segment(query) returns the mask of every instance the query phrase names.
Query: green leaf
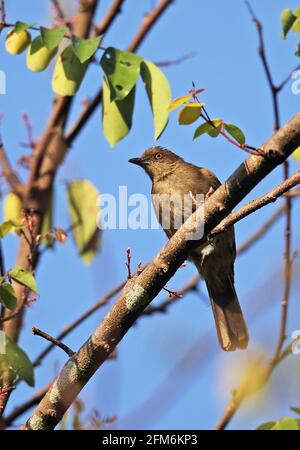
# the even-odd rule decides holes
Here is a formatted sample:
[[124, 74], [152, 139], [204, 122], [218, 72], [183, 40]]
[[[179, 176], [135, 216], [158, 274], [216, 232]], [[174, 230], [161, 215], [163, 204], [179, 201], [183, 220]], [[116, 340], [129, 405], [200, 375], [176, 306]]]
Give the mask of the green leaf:
[[52, 79], [52, 85], [53, 91], [57, 94], [64, 96], [73, 96], [78, 90], [84, 77], [88, 64], [87, 60], [83, 65], [74, 53], [72, 45], [65, 48], [57, 60], [55, 66]]
[[292, 156], [299, 164], [300, 160], [300, 146], [292, 153]]
[[27, 30], [29, 28], [33, 26], [35, 24], [29, 24], [19, 21], [17, 21], [15, 25], [14, 31], [18, 34], [22, 32]]
[[111, 100], [122, 100], [129, 94], [136, 84], [140, 73], [140, 67], [142, 59], [137, 55], [131, 52], [126, 51], [122, 51], [112, 47], [109, 47], [104, 53], [101, 59], [100, 64], [108, 80], [111, 93]]
[[290, 407], [291, 410], [300, 415], [300, 407]]
[[88, 39], [83, 39], [79, 38], [76, 36], [72, 36], [72, 40], [73, 50], [76, 55], [82, 64], [83, 63], [84, 63], [92, 57], [96, 51], [103, 37], [103, 35]]
[[127, 97], [120, 101], [111, 101], [110, 99], [111, 95], [108, 83], [104, 78], [103, 85], [102, 117], [102, 125], [105, 138], [107, 139], [111, 147], [113, 147], [122, 139], [127, 135], [131, 128], [132, 124], [132, 119], [134, 107], [135, 93], [135, 88], [133, 88]]
[[34, 373], [33, 366], [25, 352], [5, 334], [5, 339], [4, 348], [5, 352], [4, 354], [0, 353], [0, 378], [6, 381], [7, 375], [11, 382], [14, 382], [17, 376], [21, 379], [25, 381], [29, 386], [34, 386]]
[[271, 422], [266, 422], [257, 427], [256, 430], [271, 430], [276, 423], [275, 421]]
[[300, 31], [300, 17], [298, 17], [294, 22], [292, 26], [292, 31], [295, 33], [299, 33]]
[[32, 291], [36, 293], [38, 293], [38, 292], [35, 280], [33, 274], [30, 272], [25, 270], [18, 266], [15, 267], [8, 272], [9, 277], [15, 281], [16, 282], [26, 287]]
[[68, 206], [74, 241], [81, 257], [86, 264], [90, 264], [98, 252], [100, 243], [100, 231], [97, 225], [98, 218], [100, 211], [99, 207], [97, 205], [99, 194], [95, 186], [89, 180], [78, 180], [71, 182], [68, 186], [67, 194], [68, 200]]
[[206, 122], [199, 126], [195, 131], [193, 139], [195, 139], [204, 134], [209, 134], [209, 136], [214, 138], [218, 136], [220, 132], [222, 124], [222, 120], [220, 119], [215, 119], [211, 121], [214, 125], [214, 126], [209, 123]]
[[300, 43], [298, 43], [298, 45], [297, 49], [295, 53], [295, 56], [300, 57]]
[[169, 116], [169, 108], [171, 100], [171, 89], [168, 80], [162, 71], [154, 64], [148, 61], [143, 61], [141, 64], [141, 75], [145, 85], [147, 93], [151, 106], [154, 120], [155, 140], [158, 139], [164, 130], [168, 122]]
[[6, 221], [1, 224], [0, 225], [0, 238], [2, 238], [10, 231], [14, 228], [14, 225], [12, 221]]
[[282, 32], [283, 30], [282, 37], [285, 40], [288, 33], [292, 27], [294, 23], [297, 18], [292, 12], [289, 8], [287, 8], [283, 10], [281, 14], [281, 18]]
[[45, 47], [50, 51], [58, 47], [68, 29], [67, 27], [63, 25], [57, 28], [52, 28], [40, 27], [41, 35], [42, 40]]
[[204, 105], [203, 104], [193, 103], [185, 103], [185, 107], [181, 110], [179, 111], [178, 122], [181, 125], [188, 125], [194, 123], [201, 115], [202, 109], [200, 108]]
[[285, 417], [276, 422], [274, 426], [270, 429], [275, 430], [300, 430], [299, 422], [297, 419], [288, 417]]
[[15, 309], [15, 308], [17, 304], [17, 298], [14, 290], [10, 283], [5, 283], [0, 285], [0, 301], [4, 306], [4, 307], [9, 309], [11, 310]]
[[213, 128], [209, 123], [205, 122], [206, 123], [201, 124], [196, 130], [194, 134], [193, 140], [199, 137], [204, 134], [208, 133]]
[[218, 136], [220, 132], [221, 128], [222, 121], [211, 121], [215, 123], [215, 127], [211, 127], [210, 131], [208, 131], [208, 135], [213, 138], [219, 137]]
[[239, 144], [244, 145], [246, 141], [245, 136], [241, 129], [233, 124], [228, 123], [224, 123], [225, 130], [236, 140]]

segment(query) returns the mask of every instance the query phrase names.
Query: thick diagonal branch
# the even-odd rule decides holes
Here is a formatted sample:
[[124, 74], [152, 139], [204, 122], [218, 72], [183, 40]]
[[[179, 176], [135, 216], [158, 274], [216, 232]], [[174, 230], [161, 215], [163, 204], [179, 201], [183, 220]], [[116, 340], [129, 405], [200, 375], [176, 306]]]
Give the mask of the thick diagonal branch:
[[66, 364], [51, 387], [26, 424], [28, 429], [53, 429], [61, 419], [68, 408], [87, 382], [106, 359], [130, 328], [142, 312], [156, 296], [188, 256], [194, 247], [205, 241], [206, 237], [221, 220], [225, 218], [236, 205], [269, 173], [286, 159], [300, 144], [300, 112], [295, 117], [274, 135], [263, 147], [264, 157], [250, 156], [217, 191], [216, 190], [206, 202], [204, 217], [204, 237], [199, 241], [191, 240], [191, 230], [195, 230], [195, 223], [197, 219], [197, 211], [190, 217], [140, 275], [129, 280], [119, 298], [88, 340]]

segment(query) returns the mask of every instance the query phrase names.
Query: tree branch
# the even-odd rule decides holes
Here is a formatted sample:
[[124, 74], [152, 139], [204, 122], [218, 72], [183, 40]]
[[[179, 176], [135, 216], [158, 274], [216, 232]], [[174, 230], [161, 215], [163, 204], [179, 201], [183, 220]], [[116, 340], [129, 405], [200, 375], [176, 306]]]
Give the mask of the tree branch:
[[268, 231], [277, 221], [284, 213], [285, 211], [285, 207], [284, 205], [279, 208], [271, 215], [261, 227], [242, 244], [241, 245], [238, 250], [242, 253], [243, 253], [249, 249], [256, 242], [262, 237], [265, 235], [266, 231]]
[[123, 4], [125, 0], [113, 0], [111, 6], [106, 15], [102, 21], [99, 25], [94, 25], [94, 28], [97, 35], [101, 35], [105, 33], [110, 27], [121, 11], [122, 4]]
[[[58, 337], [58, 339], [62, 339], [82, 323], [95, 312], [100, 308], [108, 303], [106, 300], [113, 298], [126, 284], [126, 279], [124, 282], [98, 301], [95, 305], [82, 315], [75, 321], [66, 327]], [[261, 226], [259, 230], [255, 233], [237, 248], [237, 256], [240, 256], [262, 237], [263, 237], [276, 221], [280, 218], [283, 213], [285, 208], [281, 207]], [[31, 399], [22, 404], [5, 417], [5, 426], [11, 425], [14, 420], [29, 409], [38, 404], [47, 391], [51, 384], [50, 384], [40, 390], [39, 393], [45, 393], [39, 397], [37, 394]], [[151, 315], [154, 313], [163, 313], [178, 299], [169, 297], [156, 306], [150, 306], [144, 310], [143, 315]], [[198, 285], [201, 277], [197, 275], [189, 280], [184, 287], [179, 290], [180, 294], [184, 295], [189, 292], [198, 290]], [[46, 356], [55, 345], [51, 344], [34, 360], [33, 365], [35, 367], [40, 365], [45, 356]]]
[[[252, 201], [239, 209], [237, 212], [230, 213], [217, 227], [215, 227], [209, 236], [210, 238], [214, 238], [215, 235], [225, 232], [232, 225], [256, 211], [269, 204], [276, 201], [277, 199], [292, 188], [300, 183], [300, 171], [297, 171], [294, 175], [286, 180], [268, 193], [257, 199]], [[284, 206], [283, 211], [287, 210]], [[282, 211], [280, 211], [281, 216]]]
[[266, 385], [276, 367], [289, 355], [291, 354], [292, 350], [293, 343], [296, 343], [299, 338], [297, 338], [281, 352], [277, 360], [274, 362], [271, 361], [266, 367], [262, 373], [259, 385], [256, 388], [254, 392], [253, 391], [249, 392], [248, 386], [243, 383], [241, 385], [234, 393], [232, 400], [228, 404], [224, 411], [223, 415], [216, 425], [214, 430], [224, 430], [227, 426], [243, 402], [246, 398], [255, 393]]
[[[285, 197], [285, 212], [286, 216], [285, 235], [285, 265], [284, 270], [285, 274], [284, 285], [284, 297], [281, 303], [281, 318], [279, 335], [274, 353], [267, 368], [263, 377], [262, 384], [266, 384], [271, 374], [277, 365], [283, 358], [282, 354], [287, 355], [287, 351], [281, 351], [286, 337], [287, 315], [290, 290], [292, 261], [291, 254], [291, 207], [292, 209], [291, 197]], [[256, 16], [249, 2], [245, 2], [249, 10], [258, 32], [259, 41], [260, 45], [259, 50], [259, 55], [262, 61], [264, 69], [272, 97], [274, 116], [275, 121], [274, 128], [276, 132], [280, 127], [280, 121], [278, 95], [287, 82], [287, 78], [278, 87], [274, 84], [266, 55], [264, 42], [263, 29], [262, 25]], [[244, 400], [249, 394], [246, 386], [241, 386], [235, 393], [233, 398], [226, 408], [222, 417], [218, 423], [215, 429], [224, 429], [228, 424], [239, 407]], [[283, 163], [284, 182], [278, 188], [282, 187], [289, 182], [289, 164], [287, 160]], [[296, 178], [297, 181], [297, 173]]]
[[62, 349], [69, 357], [72, 357], [74, 355], [74, 351], [73, 351], [67, 346], [59, 340], [53, 337], [39, 329], [35, 327], [32, 327], [32, 331], [34, 335], [38, 335], [38, 336], [42, 337], [53, 344], [53, 345], [58, 347]]
[[4, 146], [0, 137], [0, 163], [2, 167], [3, 171], [3, 175], [4, 175], [11, 189], [16, 195], [21, 196], [22, 196], [23, 190], [23, 186], [20, 180], [17, 175], [13, 170], [11, 166], [5, 151]]
[[53, 429], [87, 382], [115, 348], [142, 312], [156, 296], [174, 274], [195, 247], [206, 241], [206, 237], [219, 222], [226, 217], [233, 208], [268, 174], [288, 157], [300, 144], [300, 112], [295, 117], [274, 135], [262, 148], [264, 157], [251, 156], [234, 172], [232, 176], [209, 197], [206, 202], [204, 216], [204, 236], [199, 240], [191, 240], [191, 230], [196, 232], [200, 224], [197, 222], [198, 212], [193, 213], [141, 274], [127, 281], [126, 285], [119, 298], [88, 340], [66, 364], [61, 371], [57, 378], [26, 424], [27, 429]]

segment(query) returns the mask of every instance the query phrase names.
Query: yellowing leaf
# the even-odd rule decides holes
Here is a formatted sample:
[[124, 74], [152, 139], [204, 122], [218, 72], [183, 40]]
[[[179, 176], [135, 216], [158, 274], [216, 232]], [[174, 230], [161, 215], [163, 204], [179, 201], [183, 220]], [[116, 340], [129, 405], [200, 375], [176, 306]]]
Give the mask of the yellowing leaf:
[[194, 96], [192, 95], [196, 95], [204, 91], [204, 89], [198, 89], [187, 95], [176, 98], [171, 102], [168, 108], [169, 112], [173, 111], [175, 109], [184, 104]]
[[300, 424], [298, 419], [293, 418], [289, 417], [285, 417], [276, 422], [274, 426], [270, 429], [273, 430], [287, 430], [285, 431], [292, 430], [300, 430]]
[[27, 271], [22, 268], [18, 266], [15, 267], [8, 272], [9, 277], [16, 282], [26, 287], [32, 291], [36, 293], [38, 293], [38, 292], [35, 280], [33, 275], [31, 272]]
[[30, 386], [34, 386], [34, 373], [33, 366], [25, 352], [14, 342], [5, 334], [4, 353], [0, 353], [0, 379], [6, 380], [8, 377], [8, 381], [12, 383], [18, 378], [23, 380]]
[[86, 264], [90, 264], [96, 255], [98, 251], [100, 243], [100, 231], [97, 225], [98, 216], [100, 212], [99, 206], [97, 206], [98, 198], [99, 194], [95, 186], [87, 180], [77, 180], [69, 183], [67, 192], [68, 198], [68, 206], [72, 229], [72, 234], [77, 248], [81, 257]]
[[[8, 193], [10, 194], [7, 194], [4, 200], [3, 209], [3, 213], [4, 221], [7, 222], [11, 222], [15, 224], [20, 224], [22, 216], [22, 206], [21, 202], [19, 198], [16, 194], [12, 193]], [[18, 233], [18, 228], [12, 228], [11, 231], [17, 233]]]
[[5, 47], [7, 52], [13, 55], [17, 55], [22, 53], [28, 46], [29, 45], [31, 40], [31, 36], [29, 32], [26, 30], [24, 30], [20, 32], [16, 32], [15, 30], [10, 30], [12, 31], [9, 31], [6, 38]]
[[55, 66], [52, 79], [52, 85], [53, 91], [57, 94], [64, 96], [72, 96], [76, 93], [80, 86], [88, 66], [88, 61], [82, 64], [79, 60], [75, 54], [73, 50], [72, 45], [65, 48], [57, 60]]
[[27, 67], [32, 71], [37, 72], [42, 71], [46, 69], [57, 52], [57, 48], [51, 49], [53, 50], [48, 50], [44, 45], [40, 35], [33, 40], [28, 49], [27, 54]]
[[153, 113], [155, 133], [155, 139], [158, 139], [164, 130], [168, 122], [169, 116], [169, 110], [168, 110], [171, 100], [171, 92], [168, 80], [161, 70], [154, 64], [148, 61], [143, 61], [141, 64], [141, 75], [144, 82]]
[[0, 238], [2, 238], [10, 231], [14, 228], [14, 225], [12, 221], [7, 221], [0, 224]]
[[255, 429], [257, 430], [261, 430], [265, 431], [267, 430], [271, 430], [276, 423], [277, 422], [271, 421], [273, 422], [267, 422], [263, 423]]
[[191, 99], [191, 95], [185, 95], [187, 96], [182, 96], [173, 100], [170, 104], [168, 108], [169, 112], [170, 112], [176, 109], [180, 106], [187, 102], [187, 101]]
[[111, 101], [110, 89], [106, 80], [104, 78], [103, 85], [102, 114], [102, 122], [103, 132], [111, 147], [113, 147], [122, 139], [126, 136], [131, 128], [135, 96], [135, 86], [131, 91], [123, 100], [117, 101]]
[[285, 40], [288, 33], [292, 27], [294, 23], [297, 18], [292, 12], [289, 8], [287, 8], [283, 10], [281, 14], [281, 18], [282, 32], [283, 30], [282, 37]]
[[298, 162], [300, 162], [300, 145], [293, 153], [292, 155], [294, 159]]
[[292, 31], [295, 33], [299, 33], [300, 31], [300, 17], [298, 17], [294, 22], [292, 26]]
[[201, 109], [202, 104], [194, 103], [185, 103], [186, 106], [183, 109], [179, 111], [178, 122], [181, 125], [187, 125], [191, 124], [197, 120], [201, 115], [202, 110]]

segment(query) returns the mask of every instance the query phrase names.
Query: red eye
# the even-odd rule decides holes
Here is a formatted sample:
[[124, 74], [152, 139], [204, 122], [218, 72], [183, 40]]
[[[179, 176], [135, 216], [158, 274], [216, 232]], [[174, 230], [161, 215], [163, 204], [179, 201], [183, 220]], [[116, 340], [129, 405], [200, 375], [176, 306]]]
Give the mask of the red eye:
[[156, 153], [155, 156], [156, 161], [157, 160], [161, 160], [163, 157], [162, 153]]

